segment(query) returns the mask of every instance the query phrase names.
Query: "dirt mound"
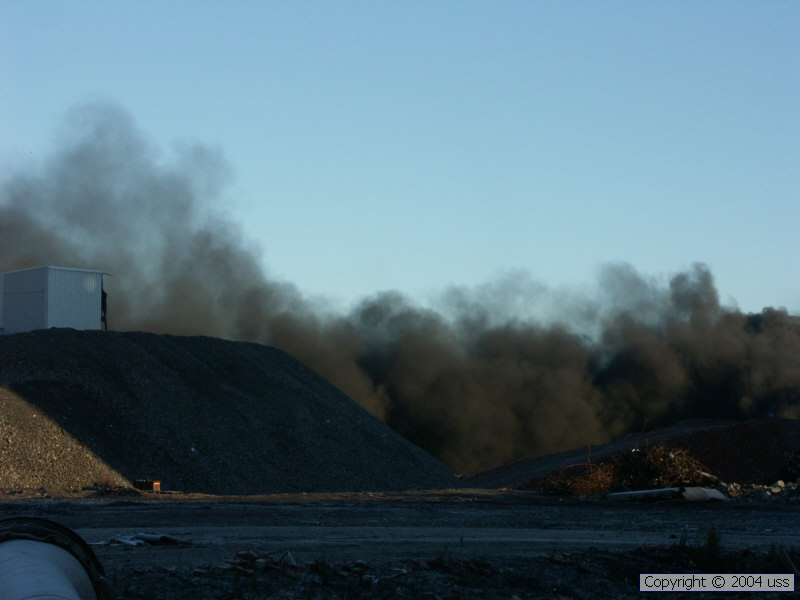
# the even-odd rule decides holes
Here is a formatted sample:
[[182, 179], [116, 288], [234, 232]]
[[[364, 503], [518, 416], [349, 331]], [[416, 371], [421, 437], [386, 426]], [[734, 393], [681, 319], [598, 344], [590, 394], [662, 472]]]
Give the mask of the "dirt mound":
[[708, 430], [678, 437], [670, 443], [675, 447], [686, 448], [716, 476], [726, 482], [769, 484], [780, 479], [795, 481], [800, 473], [791, 474], [790, 470], [796, 456], [800, 456], [800, 421], [791, 419], [764, 419], [738, 422], [723, 428]]
[[252, 493], [420, 489], [452, 486], [457, 479], [446, 467], [376, 419], [318, 375], [282, 351], [261, 345], [201, 337], [181, 337], [151, 334], [54, 329], [0, 337], [0, 487], [38, 487], [74, 489], [97, 484], [124, 485], [135, 479], [159, 479], [164, 489], [217, 493]]
[[464, 480], [461, 485], [476, 488], [497, 488], [538, 489], [537, 483], [553, 477], [572, 478], [589, 475], [592, 480], [612, 477], [603, 467], [620, 463], [634, 449], [646, 454], [652, 448], [676, 449], [697, 460], [704, 470], [724, 481], [745, 484], [768, 484], [780, 479], [795, 481], [800, 473], [800, 421], [791, 419], [762, 419], [737, 422], [702, 420], [682, 422], [667, 428], [630, 435], [612, 443], [596, 446], [589, 446], [558, 454], [523, 460], [478, 474]]

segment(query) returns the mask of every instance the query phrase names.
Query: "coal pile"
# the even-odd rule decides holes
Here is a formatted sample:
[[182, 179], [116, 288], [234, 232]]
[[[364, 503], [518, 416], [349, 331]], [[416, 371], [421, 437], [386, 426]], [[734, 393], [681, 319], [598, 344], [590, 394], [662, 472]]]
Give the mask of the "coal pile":
[[219, 494], [401, 490], [452, 487], [457, 479], [445, 466], [376, 419], [317, 374], [281, 350], [253, 343], [234, 342], [208, 337], [183, 337], [133, 332], [82, 331], [53, 329], [0, 337], [0, 488], [40, 488], [74, 490], [97, 485], [125, 485], [137, 479], [160, 480], [164, 489]]

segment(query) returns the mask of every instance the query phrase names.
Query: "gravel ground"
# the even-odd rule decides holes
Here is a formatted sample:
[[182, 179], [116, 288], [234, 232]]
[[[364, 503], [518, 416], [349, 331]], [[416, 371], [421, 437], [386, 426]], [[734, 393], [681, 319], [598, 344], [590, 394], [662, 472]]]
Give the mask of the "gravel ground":
[[[794, 573], [800, 560], [796, 503], [781, 498], [768, 501], [621, 503], [595, 499], [562, 498], [521, 492], [452, 492], [337, 496], [218, 499], [201, 501], [20, 499], [0, 501], [0, 515], [46, 517], [78, 531], [95, 550], [114, 591], [114, 598], [137, 600], [310, 598], [321, 599], [393, 598], [402, 600], [571, 598], [638, 598], [639, 573]], [[788, 597], [784, 594], [669, 594], [669, 598]], [[164, 542], [130, 545], [130, 538], [145, 532]]]
[[452, 487], [457, 478], [441, 463], [391, 430], [311, 370], [279, 350], [261, 345], [201, 337], [180, 337], [154, 334], [52, 329], [0, 337], [0, 488], [46, 488], [50, 490], [76, 490], [85, 486], [125, 484], [136, 479], [160, 480], [164, 489], [220, 494], [386, 490]]
[[[120, 598], [141, 599], [158, 597], [165, 600], [182, 598], [259, 600], [276, 599], [359, 599], [392, 598], [402, 600], [503, 600], [547, 598], [568, 599], [610, 599], [647, 597], [638, 593], [639, 573], [664, 573], [681, 567], [685, 573], [697, 569], [695, 548], [666, 547], [616, 553], [594, 549], [571, 553], [555, 553], [551, 556], [520, 562], [501, 562], [478, 559], [447, 559], [374, 564], [364, 562], [344, 563], [315, 562], [308, 565], [289, 566], [272, 557], [258, 558], [251, 563], [247, 558], [235, 557], [226, 566], [192, 571], [164, 569], [112, 578]], [[744, 573], [764, 573], [768, 568], [788, 570], [778, 554], [726, 553], [718, 558], [728, 565], [736, 561]], [[670, 598], [719, 598], [719, 593], [669, 593]], [[759, 593], [758, 598], [781, 598], [787, 595], [779, 593]], [[724, 597], [748, 597], [726, 593]]]
[[[117, 598], [135, 600], [157, 598], [168, 600], [191, 598], [197, 600], [227, 599], [232, 600], [304, 599], [334, 600], [390, 598], [398, 600], [516, 600], [546, 598], [565, 600], [613, 600], [626, 598], [659, 597], [664, 595], [639, 593], [639, 573], [792, 573], [791, 564], [800, 560], [800, 553], [796, 550], [709, 552], [704, 545], [677, 545], [664, 547], [648, 547], [626, 552], [610, 552], [594, 548], [577, 552], [561, 552], [522, 561], [496, 561], [481, 559], [456, 559], [445, 556], [429, 561], [402, 561], [385, 563], [316, 561], [306, 565], [292, 565], [280, 556], [261, 557], [244, 553], [237, 554], [223, 565], [190, 570], [165, 568], [124, 574], [112, 573], [111, 582]], [[668, 594], [669, 598], [764, 598], [781, 599], [795, 595], [782, 592], [739, 593], [695, 592]]]

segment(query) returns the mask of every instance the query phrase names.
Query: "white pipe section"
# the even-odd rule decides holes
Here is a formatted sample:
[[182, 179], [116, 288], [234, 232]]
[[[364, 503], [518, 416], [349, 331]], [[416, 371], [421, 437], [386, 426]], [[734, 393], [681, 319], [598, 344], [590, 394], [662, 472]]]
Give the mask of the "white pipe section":
[[668, 488], [652, 489], [610, 493], [606, 495], [609, 500], [642, 500], [669, 499], [678, 497], [681, 491], [681, 487], [672, 487]]
[[89, 575], [78, 559], [65, 549], [53, 544], [23, 539], [15, 539], [0, 543], [0, 600], [96, 600], [95, 590]]

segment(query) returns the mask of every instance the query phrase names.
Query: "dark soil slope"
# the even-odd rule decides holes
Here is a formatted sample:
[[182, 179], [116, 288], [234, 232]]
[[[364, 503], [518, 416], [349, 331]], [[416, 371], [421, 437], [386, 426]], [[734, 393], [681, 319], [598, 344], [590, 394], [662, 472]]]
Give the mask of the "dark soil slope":
[[73, 489], [98, 483], [117, 483], [144, 478], [161, 480], [163, 488], [210, 493], [257, 493], [311, 491], [359, 491], [433, 488], [453, 486], [457, 478], [438, 461], [391, 430], [318, 375], [280, 350], [260, 345], [202, 337], [180, 337], [152, 334], [54, 329], [0, 337], [0, 487], [47, 487]]

